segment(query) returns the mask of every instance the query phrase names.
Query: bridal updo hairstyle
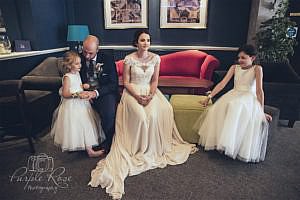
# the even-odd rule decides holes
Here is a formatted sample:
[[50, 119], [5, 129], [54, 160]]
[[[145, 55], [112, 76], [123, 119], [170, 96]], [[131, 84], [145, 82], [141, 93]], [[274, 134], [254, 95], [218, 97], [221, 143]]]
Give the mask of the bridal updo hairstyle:
[[147, 29], [143, 29], [141, 30], [137, 30], [134, 34], [134, 39], [133, 37], [132, 45], [135, 47], [137, 47], [138, 40], [141, 34], [145, 33], [146, 34], [150, 35], [149, 31]]

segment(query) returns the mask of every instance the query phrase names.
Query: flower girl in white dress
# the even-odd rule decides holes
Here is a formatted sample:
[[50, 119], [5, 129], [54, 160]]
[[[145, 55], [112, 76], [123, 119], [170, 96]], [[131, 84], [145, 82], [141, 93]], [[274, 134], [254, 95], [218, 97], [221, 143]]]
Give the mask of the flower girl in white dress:
[[253, 65], [256, 53], [254, 47], [250, 45], [244, 45], [238, 49], [238, 65], [232, 65], [223, 80], [219, 83], [215, 87], [202, 104], [207, 107], [209, 100], [222, 90], [234, 75], [234, 88], [225, 94], [210, 107], [207, 112], [200, 116], [194, 127], [198, 130], [200, 138], [198, 143], [203, 146], [205, 150], [211, 150], [216, 149], [223, 152], [234, 159], [237, 158], [246, 162], [256, 162], [263, 161], [265, 157], [268, 133], [268, 121], [272, 120], [271, 116], [264, 113], [264, 95], [262, 85], [262, 78], [263, 76], [262, 67], [258, 65]]
[[81, 66], [81, 60], [79, 56], [76, 52], [70, 51], [65, 54], [63, 62], [65, 67], [69, 72], [64, 75], [62, 81], [61, 96], [61, 100], [60, 104], [53, 114], [52, 127], [50, 134], [54, 137], [54, 143], [62, 147], [62, 151], [69, 151], [86, 150], [90, 157], [97, 157], [103, 155], [103, 151], [95, 151], [91, 148], [97, 145], [106, 138], [102, 130], [99, 116], [93, 109], [89, 101], [88, 93], [83, 91], [81, 79], [79, 73]]

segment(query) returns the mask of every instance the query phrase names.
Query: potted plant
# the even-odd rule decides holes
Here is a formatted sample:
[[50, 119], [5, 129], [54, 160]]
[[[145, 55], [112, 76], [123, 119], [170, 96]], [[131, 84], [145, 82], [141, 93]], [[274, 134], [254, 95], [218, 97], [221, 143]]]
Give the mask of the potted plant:
[[258, 58], [260, 62], [265, 68], [265, 80], [270, 81], [291, 81], [300, 80], [298, 75], [290, 64], [289, 61], [289, 56], [292, 56], [294, 53], [294, 48], [297, 44], [296, 38], [288, 35], [288, 29], [294, 28], [296, 25], [296, 23], [290, 20], [290, 18], [286, 15], [288, 10], [289, 2], [288, 0], [282, 0], [278, 5], [278, 7], [274, 15], [272, 18], [262, 23], [259, 30], [256, 34], [255, 40], [258, 52]]

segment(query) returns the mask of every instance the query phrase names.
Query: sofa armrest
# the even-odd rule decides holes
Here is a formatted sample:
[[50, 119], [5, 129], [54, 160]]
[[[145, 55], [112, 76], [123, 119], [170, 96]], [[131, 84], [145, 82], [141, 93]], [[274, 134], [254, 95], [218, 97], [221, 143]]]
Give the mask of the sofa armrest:
[[22, 85], [22, 81], [20, 80], [1, 80], [0, 83], [0, 96], [1, 98], [4, 97], [3, 99], [10, 99], [7, 97], [10, 97], [15, 96], [20, 94], [21, 87]]
[[220, 64], [219, 60], [215, 58], [215, 57], [211, 55], [207, 55], [204, 61], [201, 66], [200, 73], [200, 78], [210, 80], [212, 80], [213, 72], [218, 68]]
[[26, 90], [35, 90], [52, 91], [58, 91], [58, 90], [61, 86], [61, 77], [57, 76], [24, 76], [22, 77], [23, 85], [23, 89]]

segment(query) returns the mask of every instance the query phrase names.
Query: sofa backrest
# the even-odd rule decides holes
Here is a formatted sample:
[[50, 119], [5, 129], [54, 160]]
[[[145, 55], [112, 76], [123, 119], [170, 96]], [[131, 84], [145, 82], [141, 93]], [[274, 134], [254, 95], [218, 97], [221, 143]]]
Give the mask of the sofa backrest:
[[49, 57], [47, 58], [31, 71], [27, 74], [25, 75], [30, 76], [64, 76], [62, 75], [66, 72], [64, 68], [63, 69], [62, 59], [60, 56], [59, 58], [53, 57]]
[[[219, 65], [221, 63], [215, 57], [208, 54], [204, 52], [196, 50], [186, 50], [184, 51], [176, 52], [160, 56], [161, 60], [160, 71], [160, 76], [179, 76], [194, 77], [206, 79], [211, 80], [213, 72]], [[115, 62], [116, 64], [118, 74], [120, 77], [123, 73], [123, 63], [124, 65], [123, 59]]]
[[183, 76], [200, 77], [200, 74], [201, 66], [205, 59], [207, 55], [205, 52], [203, 52], [195, 50], [185, 50], [187, 51], [182, 51], [168, 54], [164, 55], [161, 56], [160, 75], [163, 76]]

